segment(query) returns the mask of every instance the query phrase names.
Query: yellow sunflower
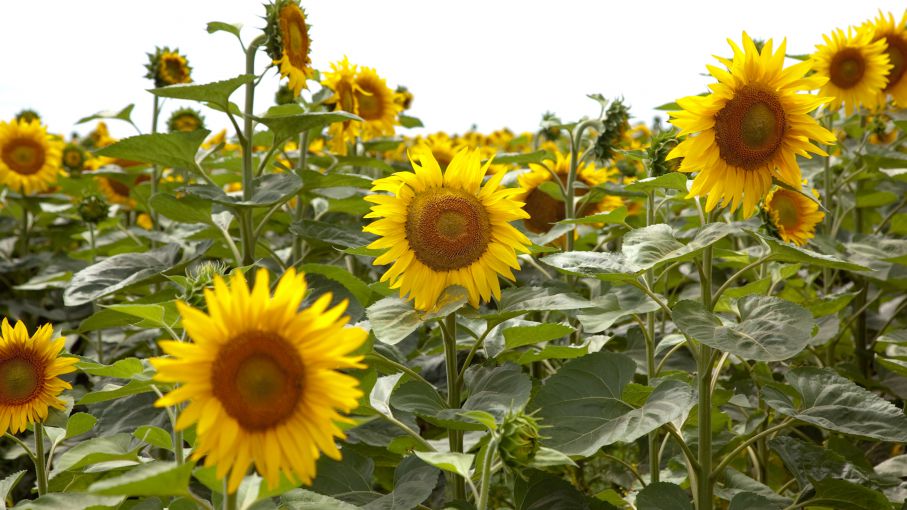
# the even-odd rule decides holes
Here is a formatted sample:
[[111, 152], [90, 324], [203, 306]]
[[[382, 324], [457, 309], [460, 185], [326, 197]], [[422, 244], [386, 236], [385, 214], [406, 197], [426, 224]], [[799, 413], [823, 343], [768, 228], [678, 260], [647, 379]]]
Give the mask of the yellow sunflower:
[[64, 339], [51, 340], [53, 329], [48, 323], [42, 326], [30, 337], [24, 322], [18, 321], [13, 328], [5, 317], [0, 325], [0, 436], [8, 431], [13, 434], [24, 431], [29, 423], [40, 422], [47, 418], [49, 406], [59, 409], [65, 408], [64, 402], [57, 397], [65, 389], [70, 389], [71, 385], [58, 377], [75, 370], [73, 366], [79, 359], [74, 357], [58, 357], [64, 346]]
[[[522, 191], [514, 198], [525, 203], [524, 209], [530, 216], [522, 221], [528, 230], [535, 233], [543, 233], [548, 231], [554, 223], [563, 220], [566, 216], [564, 203], [554, 198], [540, 188], [543, 183], [553, 181], [552, 171], [557, 175], [562, 184], [566, 184], [570, 166], [570, 156], [555, 150], [555, 160], [548, 166], [530, 163], [530, 171], [518, 176], [518, 184]], [[614, 178], [618, 172], [613, 169], [604, 169], [596, 167], [592, 162], [580, 166], [577, 170], [577, 180], [590, 188], [609, 182], [617, 182]], [[612, 210], [623, 205], [621, 198], [613, 195], [606, 195], [600, 200], [586, 204], [577, 215], [584, 216]], [[580, 188], [574, 193], [578, 197], [583, 196], [589, 190]]]
[[149, 58], [149, 62], [146, 66], [146, 78], [154, 80], [155, 86], [160, 87], [191, 82], [191, 68], [186, 57], [179, 53], [179, 49], [170, 50], [168, 46], [161, 48], [156, 48], [155, 52], [148, 54]]
[[281, 473], [301, 483], [311, 483], [321, 452], [334, 460], [342, 457], [334, 439], [346, 437], [336, 423], [351, 421], [341, 414], [355, 409], [362, 394], [355, 378], [338, 370], [362, 368], [361, 357], [350, 354], [364, 342], [368, 334], [360, 328], [346, 327], [345, 302], [328, 309], [332, 296], [325, 293], [308, 308], [298, 311], [306, 292], [305, 278], [290, 268], [283, 276], [270, 296], [268, 271], [260, 268], [251, 293], [244, 275], [236, 271], [229, 286], [219, 275], [214, 277], [214, 289], [204, 290], [208, 314], [178, 301], [184, 328], [193, 342], [163, 341], [159, 345], [170, 357], [152, 359], [156, 380], [182, 384], [155, 402], [157, 406], [170, 406], [189, 401], [175, 424], [180, 431], [196, 423], [197, 440], [192, 459], [205, 458], [205, 465], [216, 465], [217, 478], [228, 476], [228, 492], [235, 492], [252, 463], [273, 489], [279, 482]]
[[729, 205], [733, 213], [742, 203], [744, 216], [749, 217], [756, 209], [758, 203], [771, 189], [773, 177], [793, 186], [799, 186], [802, 176], [795, 156], [810, 157], [809, 152], [826, 155], [812, 140], [827, 144], [835, 142], [834, 136], [809, 115], [810, 111], [827, 102], [827, 98], [797, 93], [817, 88], [825, 82], [825, 78], [817, 76], [804, 77], [812, 65], [807, 60], [783, 69], [786, 41], [773, 53], [772, 40], [767, 40], [761, 53], [748, 35], [743, 33], [743, 50], [729, 39], [734, 54], [733, 59], [717, 58], [727, 69], [708, 65], [709, 72], [719, 81], [709, 86], [713, 92], [706, 96], [692, 96], [678, 100], [681, 111], [671, 112], [671, 122], [680, 129], [680, 135], [690, 135], [669, 153], [667, 159], [684, 158], [679, 168], [681, 172], [697, 172], [689, 196], [707, 196], [706, 210], [710, 211], [718, 204]]
[[282, 77], [288, 77], [288, 86], [293, 92], [293, 97], [298, 97], [302, 88], [307, 88], [306, 80], [313, 75], [310, 58], [311, 40], [306, 22], [305, 12], [300, 7], [296, 0], [277, 0], [274, 4], [267, 7], [267, 25], [266, 32], [268, 36], [267, 49], [275, 65], [279, 65], [279, 71]]
[[62, 141], [48, 134], [38, 120], [27, 121], [0, 122], [0, 184], [4, 184], [14, 191], [30, 194], [46, 191], [57, 179], [61, 163]]
[[823, 35], [825, 45], [816, 45], [817, 51], [812, 55], [813, 67], [817, 75], [828, 80], [820, 90], [821, 95], [832, 97], [829, 108], [835, 111], [844, 106], [846, 115], [850, 115], [861, 105], [869, 107], [876, 105], [882, 92], [888, 83], [887, 76], [890, 69], [889, 57], [885, 54], [886, 42], [882, 39], [873, 41], [873, 32], [866, 27], [858, 29], [850, 27], [846, 33], [838, 28], [829, 36]]
[[[102, 176], [97, 176], [97, 184], [109, 203], [118, 204], [129, 209], [135, 208], [137, 204], [135, 200], [131, 197], [131, 191], [129, 186], [121, 180], [112, 177]], [[142, 174], [135, 178], [132, 184], [137, 185], [145, 181], [151, 180], [149, 176]]]
[[902, 107], [907, 106], [907, 79], [903, 79], [907, 68], [907, 10], [899, 22], [895, 22], [894, 16], [890, 13], [886, 15], [880, 11], [878, 16], [870, 25], [873, 41], [884, 40], [886, 44], [886, 52], [892, 67], [887, 77], [887, 84], [883, 90], [883, 94], [880, 98], [880, 102], [884, 102], [884, 94], [890, 95], [897, 106]]
[[[824, 213], [820, 211], [817, 203], [799, 193], [782, 188], [775, 188], [765, 198], [763, 208], [771, 224], [771, 228], [776, 231], [778, 235], [783, 241], [793, 243], [799, 246], [805, 245], [809, 239], [813, 238], [816, 225], [824, 219]], [[818, 199], [820, 194], [813, 188], [812, 193]]]
[[[342, 61], [335, 63], [331, 63], [331, 71], [324, 74], [323, 85], [333, 91], [333, 95], [324, 103], [332, 105], [335, 110], [340, 110], [355, 114], [357, 110], [356, 77], [358, 66], [351, 64], [345, 55]], [[329, 128], [331, 150], [337, 154], [344, 156], [347, 152], [347, 144], [354, 141], [360, 132], [359, 122], [349, 120], [344, 122], [332, 123]]]
[[366, 140], [383, 136], [392, 136], [395, 131], [394, 126], [399, 124], [398, 115], [402, 109], [402, 105], [395, 101], [394, 92], [387, 85], [385, 79], [381, 78], [373, 68], [363, 66], [355, 76], [353, 90], [356, 100], [356, 109], [354, 113], [363, 119], [362, 128], [362, 138]]
[[366, 196], [365, 200], [375, 203], [365, 218], [376, 218], [363, 230], [381, 236], [368, 247], [388, 250], [374, 261], [377, 266], [393, 262], [380, 281], [388, 281], [392, 289], [400, 288], [400, 295], [414, 301], [417, 310], [432, 310], [443, 289], [458, 284], [468, 291], [470, 304], [475, 307], [491, 298], [500, 299], [499, 274], [513, 281], [512, 269], [520, 270], [515, 252], [528, 253], [529, 240], [511, 225], [511, 221], [529, 217], [513, 197], [521, 190], [500, 187], [503, 173], [494, 174], [483, 186], [482, 181], [491, 161], [481, 164], [478, 152], [467, 149], [460, 150], [443, 173], [429, 149], [419, 145], [409, 151], [414, 172], [404, 171], [375, 181], [371, 191], [392, 193]]

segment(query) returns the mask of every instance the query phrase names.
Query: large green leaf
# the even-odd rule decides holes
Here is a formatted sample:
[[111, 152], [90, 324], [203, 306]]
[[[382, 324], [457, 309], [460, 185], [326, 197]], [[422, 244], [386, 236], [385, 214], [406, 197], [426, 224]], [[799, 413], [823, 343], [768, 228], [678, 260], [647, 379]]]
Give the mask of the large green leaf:
[[741, 322], [726, 325], [721, 318], [711, 313], [698, 301], [682, 301], [675, 306], [672, 316], [675, 323], [685, 334], [705, 344], [748, 360], [765, 361], [780, 361], [790, 358], [805, 349], [809, 342], [815, 322], [809, 311], [793, 303], [771, 296], [746, 296], [737, 302]]
[[342, 111], [332, 112], [310, 112], [286, 115], [267, 115], [263, 117], [256, 117], [257, 121], [266, 126], [273, 132], [276, 140], [284, 140], [293, 137], [302, 132], [314, 129], [321, 129], [333, 123], [349, 121], [361, 121], [361, 117]]
[[303, 219], [293, 222], [290, 226], [290, 232], [305, 239], [321, 243], [325, 243], [346, 248], [355, 248], [366, 245], [376, 238], [373, 235], [363, 232], [359, 229], [346, 228], [324, 221]]
[[192, 474], [193, 464], [189, 463], [179, 465], [174, 462], [154, 461], [129, 469], [125, 473], [96, 482], [89, 487], [89, 492], [106, 495], [143, 496], [176, 496], [188, 494], [189, 486], [189, 480]]
[[686, 191], [687, 187], [687, 178], [685, 174], [677, 172], [672, 172], [660, 176], [641, 179], [626, 185], [624, 189], [628, 191], [640, 191], [644, 192], [661, 189], [672, 189], [680, 191]]
[[875, 510], [890, 509], [891, 505], [883, 494], [872, 489], [844, 480], [826, 479], [813, 481], [816, 494], [812, 500], [812, 506], [833, 508], [837, 510]]
[[196, 155], [200, 146], [210, 132], [204, 128], [188, 133], [183, 132], [146, 134], [125, 138], [96, 152], [97, 155], [170, 167], [189, 169], [196, 169]]
[[762, 495], [748, 492], [739, 492], [731, 500], [728, 510], [781, 510], [786, 506], [773, 501]]
[[259, 176], [254, 179], [252, 197], [247, 201], [240, 195], [227, 195], [222, 189], [209, 185], [198, 185], [188, 186], [184, 189], [189, 194], [199, 198], [209, 200], [222, 205], [236, 207], [268, 207], [288, 201], [299, 192], [302, 187], [302, 180], [294, 173], [278, 173], [274, 174], [267, 174]]
[[467, 291], [458, 285], [445, 290], [439, 298], [435, 310], [428, 312], [420, 312], [414, 309], [411, 302], [395, 296], [387, 297], [376, 302], [370, 306], [366, 310], [372, 330], [380, 342], [393, 345], [401, 341], [425, 322], [442, 318], [462, 307], [468, 299]]
[[536, 325], [517, 326], [504, 329], [503, 333], [506, 349], [513, 349], [527, 345], [531, 345], [561, 338], [574, 332], [576, 329], [564, 324], [546, 323], [534, 324]]
[[69, 285], [64, 292], [63, 298], [65, 306], [76, 306], [91, 302], [99, 298], [126, 287], [150, 278], [172, 267], [178, 261], [179, 249], [175, 244], [144, 253], [125, 253], [111, 256], [83, 269], [74, 275]]
[[640, 290], [631, 286], [627, 286], [614, 289], [607, 293], [592, 300], [593, 307], [580, 310], [577, 316], [583, 326], [584, 333], [596, 333], [604, 331], [609, 328], [616, 322], [622, 318], [630, 315], [651, 312], [659, 309], [659, 305]]
[[597, 352], [569, 361], [554, 375], [548, 379], [530, 404], [530, 408], [537, 409], [542, 422], [546, 427], [546, 445], [569, 455], [591, 456], [601, 447], [617, 442], [629, 442], [687, 413], [694, 403], [692, 387], [678, 381], [666, 380], [657, 386], [642, 407], [637, 408], [621, 399], [624, 387], [631, 381], [636, 370], [636, 363], [625, 355], [608, 352]]
[[15, 506], [15, 510], [53, 510], [68, 509], [91, 510], [111, 510], [119, 508], [126, 496], [111, 496], [97, 495], [75, 492], [54, 492], [41, 496], [34, 500], [29, 501], [25, 501]]
[[527, 475], [524, 471], [523, 476], [514, 477], [514, 510], [618, 510], [613, 505], [584, 495], [562, 478], [549, 475], [540, 471], [532, 470]]
[[213, 224], [211, 213], [211, 202], [189, 195], [178, 197], [168, 193], [159, 193], [152, 196], [150, 200], [150, 206], [159, 214], [171, 220], [183, 223], [194, 223]]
[[794, 475], [801, 487], [806, 487], [812, 480], [830, 478], [851, 478], [855, 481], [867, 480], [867, 476], [861, 472], [860, 468], [852, 464], [843, 456], [829, 448], [786, 436], [782, 436], [771, 439], [769, 444], [782, 460], [790, 473]]
[[190, 100], [206, 103], [212, 103], [226, 110], [228, 106], [230, 96], [241, 86], [252, 82], [256, 78], [252, 75], [240, 75], [230, 79], [204, 84], [179, 84], [149, 90], [152, 94], [161, 97]]
[[764, 388], [764, 399], [767, 404], [781, 414], [836, 432], [872, 438], [884, 441], [907, 442], [907, 417], [904, 412], [887, 401], [830, 370], [811, 367], [803, 367], [790, 370], [785, 376], [791, 388], [784, 388], [773, 385]]
[[677, 485], [665, 482], [656, 482], [648, 485], [639, 492], [636, 499], [636, 506], [638, 510], [693, 510], [688, 493]]
[[137, 454], [143, 446], [134, 442], [132, 437], [128, 434], [116, 434], [111, 436], [93, 438], [79, 443], [62, 454], [53, 465], [52, 478], [65, 471], [77, 469], [101, 462], [112, 461], [127, 461], [138, 462]]
[[371, 302], [372, 290], [361, 280], [345, 269], [338, 266], [316, 263], [308, 263], [302, 265], [300, 269], [305, 273], [322, 275], [339, 283], [349, 291], [363, 307], [368, 306]]
[[357, 510], [361, 507], [359, 507], [334, 498], [304, 489], [295, 489], [280, 495], [280, 510]]
[[9, 494], [16, 486], [20, 481], [26, 472], [24, 469], [10, 474], [1, 480], [0, 481], [0, 510], [7, 510], [6, 502]]
[[559, 253], [542, 258], [541, 261], [565, 274], [587, 277], [594, 277], [606, 281], [629, 282], [636, 281], [638, 268], [628, 263], [623, 255], [619, 253], [579, 251]]
[[591, 302], [566, 289], [547, 287], [526, 286], [522, 287], [511, 287], [503, 290], [499, 304], [499, 309], [497, 313], [482, 315], [486, 319], [504, 319], [514, 317], [533, 311], [575, 310], [594, 306]]
[[841, 259], [833, 256], [820, 253], [805, 248], [801, 248], [781, 241], [769, 236], [754, 232], [749, 232], [768, 245], [771, 251], [771, 260], [783, 262], [800, 263], [808, 264], [819, 267], [824, 267], [849, 271], [864, 271], [869, 269], [868, 267]]
[[738, 227], [725, 223], [707, 223], [688, 243], [684, 244], [674, 237], [672, 228], [664, 224], [658, 224], [643, 228], [634, 230], [625, 235], [623, 240], [622, 251], [628, 263], [638, 271], [649, 269], [662, 264], [686, 260], [690, 259], [707, 247], [712, 245], [727, 236], [738, 231]]

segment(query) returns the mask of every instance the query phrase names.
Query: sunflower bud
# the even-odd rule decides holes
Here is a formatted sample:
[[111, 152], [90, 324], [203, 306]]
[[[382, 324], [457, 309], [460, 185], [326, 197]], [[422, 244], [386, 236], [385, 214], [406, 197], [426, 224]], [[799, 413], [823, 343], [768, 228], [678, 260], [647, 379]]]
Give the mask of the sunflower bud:
[[540, 133], [543, 138], [548, 141], [555, 141], [561, 136], [561, 128], [559, 127], [562, 123], [561, 119], [551, 112], [547, 112], [542, 116], [541, 126], [542, 130]]
[[156, 48], [155, 52], [148, 54], [149, 62], [146, 66], [147, 72], [145, 77], [154, 80], [155, 87], [162, 87], [171, 85], [191, 82], [191, 68], [188, 64], [186, 57], [180, 54], [178, 49], [171, 50], [166, 46], [162, 48]]
[[30, 109], [24, 109], [15, 115], [16, 121], [21, 122], [30, 123], [35, 120], [40, 122], [41, 118], [39, 114], [34, 110]]
[[648, 163], [650, 174], [648, 177], [653, 177], [660, 176], [675, 170], [678, 165], [678, 159], [666, 160], [667, 156], [677, 143], [676, 132], [672, 130], [670, 131], [660, 132], [652, 136], [650, 144], [646, 150]]
[[85, 151], [78, 145], [73, 143], [68, 143], [63, 149], [61, 159], [61, 163], [69, 172], [71, 176], [76, 177], [80, 176], [82, 171], [85, 167], [86, 157]]
[[168, 121], [168, 128], [169, 132], [180, 132], [187, 133], [196, 131], [205, 127], [204, 118], [199, 111], [189, 108], [181, 108], [172, 113]]
[[280, 105], [291, 104], [295, 102], [295, 96], [293, 91], [287, 84], [282, 84], [278, 89], [275, 95], [275, 104]]
[[613, 158], [615, 153], [615, 149], [619, 144], [625, 132], [629, 127], [629, 108], [623, 104], [622, 99], [615, 99], [608, 107], [605, 115], [602, 121], [602, 129], [598, 137], [595, 142], [594, 151], [595, 157], [601, 161], [607, 161]]
[[520, 412], [506, 417], [501, 427], [501, 437], [498, 450], [504, 464], [509, 467], [514, 468], [528, 465], [534, 458], [540, 446], [540, 429], [537, 420], [531, 416]]
[[204, 306], [203, 290], [213, 285], [214, 280], [216, 276], [222, 276], [226, 274], [228, 268], [226, 264], [220, 261], [203, 261], [193, 266], [187, 270], [186, 277], [187, 285], [180, 299], [195, 306]]
[[109, 205], [103, 197], [96, 195], [88, 195], [82, 199], [78, 207], [78, 212], [81, 218], [87, 223], [96, 224], [107, 218], [109, 211]]

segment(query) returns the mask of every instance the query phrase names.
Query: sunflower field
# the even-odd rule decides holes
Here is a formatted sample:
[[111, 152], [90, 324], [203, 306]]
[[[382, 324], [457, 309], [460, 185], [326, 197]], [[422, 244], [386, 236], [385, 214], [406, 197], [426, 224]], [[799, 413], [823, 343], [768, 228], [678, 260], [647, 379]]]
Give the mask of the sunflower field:
[[[156, 47], [147, 58], [148, 91], [135, 97], [154, 111], [150, 130], [133, 122], [134, 104], [81, 118], [89, 135], [61, 137], [29, 109], [0, 125], [0, 509], [455, 510], [890, 510], [907, 509], [907, 35], [907, 14], [886, 13], [828, 32], [812, 54], [790, 55], [785, 42], [735, 36], [707, 70], [711, 83], [701, 95], [664, 97], [667, 122], [636, 123], [625, 100], [590, 94], [588, 115], [573, 120], [545, 113], [536, 132], [407, 133], [423, 124], [409, 113], [415, 93], [393, 83], [391, 75], [344, 58], [323, 69], [312, 68], [309, 19], [297, 0], [270, 0], [261, 13], [265, 26], [250, 38], [235, 25], [212, 21], [206, 28], [246, 70], [211, 83], [196, 83], [191, 58], [175, 47]], [[284, 81], [270, 108], [255, 110], [256, 91], [264, 80]], [[108, 128], [116, 123], [137, 134], [116, 140]], [[216, 134], [205, 123], [230, 126]]]

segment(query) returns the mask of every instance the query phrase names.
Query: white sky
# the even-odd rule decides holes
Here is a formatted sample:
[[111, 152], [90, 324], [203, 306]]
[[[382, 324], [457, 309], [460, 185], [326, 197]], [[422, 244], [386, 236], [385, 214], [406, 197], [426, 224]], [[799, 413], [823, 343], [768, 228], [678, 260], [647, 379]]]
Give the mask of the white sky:
[[[420, 0], [303, 0], [313, 38], [312, 59], [316, 68], [323, 70], [346, 53], [353, 63], [374, 67], [391, 87], [404, 84], [416, 95], [411, 114], [422, 119], [428, 131], [463, 132], [475, 124], [484, 132], [507, 126], [516, 131], [535, 129], [544, 111], [553, 111], [566, 121], [597, 113], [597, 105], [585, 96], [599, 91], [607, 97], [624, 96], [636, 118], [650, 121], [656, 106], [703, 90], [709, 80], [702, 75], [713, 54], [729, 55], [726, 37], [738, 40], [743, 29], [755, 38], [788, 38], [789, 54], [811, 53], [823, 33], [874, 17], [879, 8], [900, 14], [906, 5], [895, 0], [845, 1], [761, 0], [757, 2], [695, 1], [459, 0], [455, 2]], [[245, 63], [234, 38], [226, 33], [206, 34], [207, 21], [242, 22], [244, 40], [251, 40], [263, 25], [263, 0], [44, 0], [0, 2], [0, 119], [7, 120], [24, 107], [37, 109], [53, 132], [69, 134], [76, 120], [101, 110], [115, 110], [136, 102], [133, 118], [145, 132], [150, 128], [151, 95], [144, 91], [153, 85], [144, 77], [147, 55], [157, 45], [176, 46], [187, 55], [197, 84], [241, 75]], [[269, 73], [258, 90], [256, 111], [271, 105], [279, 80]], [[227, 127], [221, 113], [204, 110], [209, 128]], [[130, 127], [112, 120], [109, 124], [115, 137], [133, 134]], [[180, 102], [167, 102], [162, 122]], [[269, 59], [262, 52], [257, 59], [261, 71]]]

